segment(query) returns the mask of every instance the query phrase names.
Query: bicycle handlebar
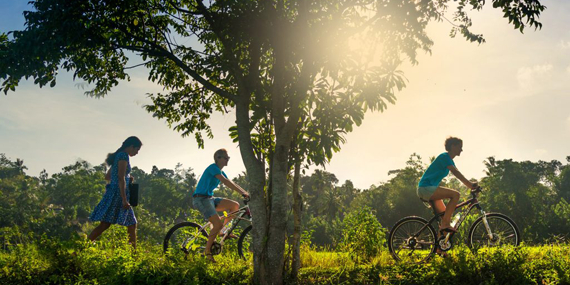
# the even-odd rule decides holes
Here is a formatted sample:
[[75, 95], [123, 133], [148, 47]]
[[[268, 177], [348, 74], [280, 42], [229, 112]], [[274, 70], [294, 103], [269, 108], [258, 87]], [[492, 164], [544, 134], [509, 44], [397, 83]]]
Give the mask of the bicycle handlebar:
[[471, 189], [471, 194], [476, 194], [482, 192], [482, 188], [481, 186], [477, 186], [475, 189]]

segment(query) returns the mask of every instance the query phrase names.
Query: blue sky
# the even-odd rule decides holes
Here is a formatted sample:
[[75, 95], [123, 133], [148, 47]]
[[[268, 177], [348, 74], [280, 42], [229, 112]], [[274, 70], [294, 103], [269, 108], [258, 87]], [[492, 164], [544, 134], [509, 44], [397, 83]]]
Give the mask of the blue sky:
[[[522, 34], [512, 28], [498, 11], [487, 5], [482, 12], [472, 13], [475, 31], [484, 35], [488, 43], [480, 45], [469, 43], [461, 38], [449, 39], [450, 24], [444, 22], [430, 24], [428, 31], [435, 43], [431, 54], [419, 55], [419, 65], [402, 67], [409, 81], [407, 88], [397, 94], [398, 101], [384, 112], [367, 114], [363, 124], [347, 137], [348, 141], [326, 169], [343, 181], [350, 178], [358, 188], [365, 188], [389, 179], [387, 171], [404, 167], [409, 156], [416, 151], [427, 162], [429, 157], [443, 152], [443, 141], [450, 134], [464, 139], [464, 153], [454, 161], [467, 177], [479, 178], [484, 176], [484, 158], [494, 156], [498, 159], [533, 160], [566, 160], [570, 138], [570, 20], [570, 1], [544, 1], [548, 8], [541, 16], [544, 29], [536, 31], [529, 29]], [[236, 145], [231, 142], [227, 131], [234, 123], [234, 113], [213, 116], [211, 123], [216, 138], [206, 141], [206, 149], [199, 149], [193, 137], [184, 138], [141, 108], [150, 101], [145, 94], [163, 90], [148, 80], [146, 70], [139, 68], [131, 71], [131, 82], [123, 82], [103, 99], [87, 98], [68, 73], [61, 73], [55, 88], [41, 88], [23, 80], [16, 91], [0, 96], [0, 152], [13, 159], [23, 158], [31, 175], [38, 175], [43, 168], [51, 174], [81, 158], [93, 164], [102, 163], [107, 152], [114, 151], [127, 136], [138, 135], [144, 143], [141, 153], [130, 161], [148, 172], [154, 164], [160, 168], [174, 168], [179, 161], [185, 167], [192, 167], [198, 175], [211, 161], [213, 152], [220, 147], [228, 148], [232, 158], [226, 172], [233, 177], [245, 169]], [[22, 12], [27, 6], [27, 1], [0, 0], [0, 32], [23, 28]]]

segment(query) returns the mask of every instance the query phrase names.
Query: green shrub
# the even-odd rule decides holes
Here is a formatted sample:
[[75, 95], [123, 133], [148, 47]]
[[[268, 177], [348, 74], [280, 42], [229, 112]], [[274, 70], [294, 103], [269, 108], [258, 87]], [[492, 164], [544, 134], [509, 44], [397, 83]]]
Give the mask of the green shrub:
[[[32, 239], [28, 242], [14, 244], [0, 251], [0, 284], [191, 284], [251, 284], [254, 269], [250, 261], [239, 260], [228, 246], [220, 256], [216, 256], [217, 264], [211, 264], [200, 256], [177, 257], [163, 255], [161, 246], [144, 241], [139, 242], [136, 254], [127, 242], [127, 234], [124, 227], [111, 227], [96, 244], [77, 237], [64, 241], [46, 235]], [[429, 262], [422, 264], [395, 263], [386, 249], [381, 249], [369, 262], [364, 262], [360, 252], [353, 250], [344, 252], [318, 251], [306, 243], [302, 250], [302, 265], [297, 284], [471, 284], [570, 284], [570, 245], [562, 244], [537, 247], [521, 246], [473, 250], [461, 245], [450, 251], [447, 258], [436, 257]], [[363, 233], [371, 233], [365, 229], [382, 230], [368, 216], [372, 214], [364, 209], [351, 213], [345, 220], [344, 233], [356, 228], [361, 229]], [[364, 249], [365, 245], [358, 245], [354, 237], [368, 237], [368, 235], [348, 234], [355, 249]], [[365, 225], [376, 225], [372, 228]]]
[[305, 231], [311, 232], [310, 237], [310, 243], [314, 246], [321, 248], [332, 248], [336, 247], [338, 242], [341, 238], [342, 222], [337, 218], [329, 222], [322, 218], [316, 217], [311, 217], [307, 222], [304, 227]]
[[344, 218], [343, 223], [342, 240], [340, 244], [340, 249], [348, 252], [351, 257], [356, 260], [368, 260], [372, 257], [376, 256], [384, 246], [386, 242], [386, 234], [384, 229], [378, 221], [370, 208], [365, 207], [358, 210], [351, 212]]

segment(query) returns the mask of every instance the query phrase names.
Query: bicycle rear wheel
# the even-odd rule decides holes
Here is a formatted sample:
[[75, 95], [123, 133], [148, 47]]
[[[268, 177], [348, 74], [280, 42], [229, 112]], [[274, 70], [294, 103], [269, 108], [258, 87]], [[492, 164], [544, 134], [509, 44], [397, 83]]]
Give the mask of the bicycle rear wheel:
[[395, 260], [399, 262], [420, 263], [427, 261], [434, 255], [436, 248], [437, 235], [435, 230], [431, 224], [421, 217], [411, 216], [402, 219], [396, 223], [389, 233], [388, 242], [389, 251]]
[[164, 239], [163, 247], [164, 253], [175, 256], [178, 255], [184, 256], [197, 253], [199, 254], [203, 253], [208, 239], [208, 233], [204, 230], [200, 230], [202, 226], [192, 222], [184, 222], [177, 224], [169, 230]]
[[252, 235], [250, 232], [252, 228], [252, 226], [250, 225], [242, 231], [238, 241], [238, 253], [241, 258], [245, 260], [249, 260], [253, 253], [251, 248], [252, 244]]
[[520, 231], [519, 231], [517, 226], [508, 216], [497, 213], [485, 214], [492, 235], [488, 233], [483, 221], [483, 217], [479, 217], [472, 225], [470, 229], [467, 242], [469, 247], [473, 248], [486, 247], [493, 247], [503, 245], [507, 245], [518, 246], [521, 241]]

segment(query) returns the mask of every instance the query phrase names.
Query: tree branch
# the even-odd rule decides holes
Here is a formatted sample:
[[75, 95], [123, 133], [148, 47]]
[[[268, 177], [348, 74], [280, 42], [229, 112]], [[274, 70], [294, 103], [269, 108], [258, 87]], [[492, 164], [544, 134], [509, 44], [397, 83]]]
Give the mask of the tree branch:
[[184, 13], [194, 15], [204, 15], [203, 13], [197, 12], [192, 11], [181, 8], [173, 3], [172, 1], [168, 1], [169, 4], [178, 11], [182, 13]]
[[247, 85], [246, 85], [238, 63], [232, 51], [235, 47], [231, 45], [229, 41], [224, 38], [224, 36], [218, 26], [218, 24], [211, 13], [208, 10], [201, 1], [197, 1], [198, 5], [197, 9], [201, 10], [201, 11], [205, 18], [212, 28], [212, 30], [217, 37], [221, 42], [223, 47], [225, 56], [228, 58], [230, 64], [230, 68], [233, 72], [237, 82], [238, 86], [247, 90]]
[[146, 52], [152, 54], [164, 56], [172, 61], [183, 70], [193, 78], [209, 90], [233, 102], [236, 100], [236, 96], [224, 90], [217, 87], [204, 78], [194, 70], [186, 64], [175, 55], [171, 53], [166, 50], [161, 46], [144, 38], [134, 35], [123, 28], [122, 27], [118, 27], [122, 32], [137, 40], [147, 44], [151, 47], [150, 49], [141, 47], [134, 46], [120, 45], [123, 48], [130, 50], [142, 52]]
[[133, 66], [128, 67], [124, 67], [124, 69], [133, 69], [137, 67], [142, 66], [154, 61], [155, 60], [149, 60], [151, 61], [147, 61]]

